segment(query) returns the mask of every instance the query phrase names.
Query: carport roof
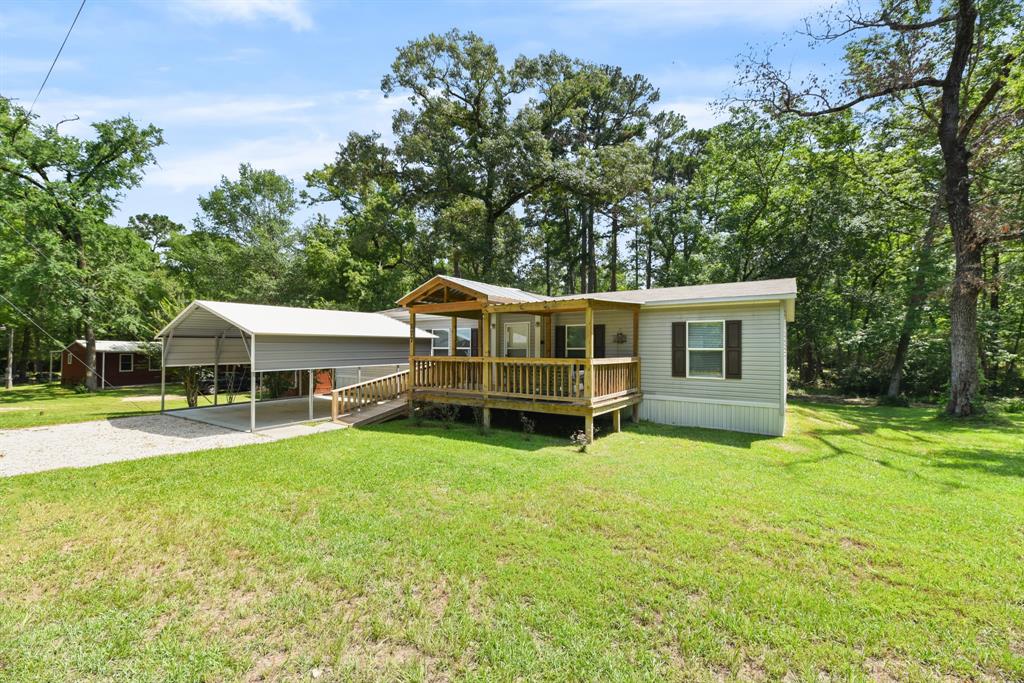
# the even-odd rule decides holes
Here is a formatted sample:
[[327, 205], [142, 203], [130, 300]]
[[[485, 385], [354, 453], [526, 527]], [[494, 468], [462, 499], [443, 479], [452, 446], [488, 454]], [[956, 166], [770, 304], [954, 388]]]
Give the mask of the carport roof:
[[[218, 336], [220, 332], [211, 330], [208, 323], [210, 314], [248, 334], [289, 336], [409, 338], [409, 326], [379, 313], [355, 312], [200, 300], [196, 300], [182, 311], [177, 317], [157, 334], [158, 339], [180, 330], [183, 336]], [[417, 329], [416, 338], [432, 338], [431, 334]], [[190, 329], [189, 320], [197, 317], [195, 329]]]

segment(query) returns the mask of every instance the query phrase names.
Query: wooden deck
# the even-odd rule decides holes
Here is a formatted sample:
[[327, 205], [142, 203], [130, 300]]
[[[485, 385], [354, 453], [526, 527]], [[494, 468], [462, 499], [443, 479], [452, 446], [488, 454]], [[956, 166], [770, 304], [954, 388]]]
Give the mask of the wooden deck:
[[415, 356], [410, 359], [412, 369], [409, 380], [410, 400], [449, 403], [495, 409], [530, 411], [579, 416], [589, 418], [636, 404], [640, 401], [640, 359], [635, 357], [593, 359], [561, 358], [453, 357]]

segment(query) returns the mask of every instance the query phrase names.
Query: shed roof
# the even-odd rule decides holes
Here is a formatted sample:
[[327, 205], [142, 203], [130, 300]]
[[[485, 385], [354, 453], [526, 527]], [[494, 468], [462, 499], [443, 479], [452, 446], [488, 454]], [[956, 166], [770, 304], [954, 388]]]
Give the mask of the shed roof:
[[[211, 316], [227, 323], [248, 334], [290, 336], [406, 338], [410, 335], [408, 325], [377, 313], [356, 312], [225, 302], [196, 300], [156, 335], [164, 338], [173, 330], [176, 336], [215, 336], [220, 333], [217, 325], [211, 325]], [[429, 333], [416, 331], [417, 338], [431, 338]]]

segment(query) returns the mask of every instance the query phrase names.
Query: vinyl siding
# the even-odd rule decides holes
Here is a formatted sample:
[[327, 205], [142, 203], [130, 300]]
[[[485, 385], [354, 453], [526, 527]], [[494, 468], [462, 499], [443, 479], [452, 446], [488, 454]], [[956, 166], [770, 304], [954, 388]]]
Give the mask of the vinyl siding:
[[[605, 324], [605, 333], [606, 357], [632, 357], [632, 341], [633, 333], [632, 310], [594, 310], [594, 325]], [[582, 312], [570, 312], [553, 315], [553, 325], [561, 325], [584, 324], [586, 315]], [[626, 341], [620, 345], [614, 342], [615, 335], [620, 332], [625, 335]]]
[[[178, 338], [172, 337], [167, 344], [166, 367], [199, 366], [212, 365], [215, 357], [216, 340], [211, 338]], [[249, 365], [249, 355], [245, 345], [239, 337], [234, 338], [225, 338], [221, 343], [220, 361], [221, 365], [242, 364]]]
[[[256, 335], [256, 371], [284, 370], [299, 368], [330, 368], [351, 366], [408, 363], [408, 340], [389, 338], [339, 338], [262, 336]], [[417, 354], [429, 354], [429, 339], [417, 340]]]
[[[735, 306], [680, 307], [671, 309], [643, 308], [640, 317], [641, 388], [644, 395], [641, 417], [659, 422], [780, 435], [784, 428], [785, 393], [785, 319], [781, 303]], [[742, 380], [680, 378], [671, 376], [671, 337], [672, 323], [703, 320], [742, 320]]]

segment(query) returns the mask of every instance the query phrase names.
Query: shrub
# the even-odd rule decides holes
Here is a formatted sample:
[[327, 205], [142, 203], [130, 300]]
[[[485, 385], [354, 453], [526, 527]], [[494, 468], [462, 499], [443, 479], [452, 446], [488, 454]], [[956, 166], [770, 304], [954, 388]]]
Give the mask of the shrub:
[[572, 446], [580, 453], [586, 453], [589, 445], [590, 445], [590, 440], [584, 430], [577, 430], [571, 435], [570, 440]]
[[411, 416], [414, 426], [421, 427], [427, 419], [431, 418], [433, 411], [433, 405], [427, 402], [419, 401], [414, 401], [412, 404], [412, 411]]
[[1024, 398], [1011, 398], [1013, 399], [1008, 399], [1002, 402], [1001, 407], [1003, 412], [1017, 414], [1024, 413]]
[[526, 440], [530, 440], [535, 431], [535, 421], [524, 412], [520, 412], [520, 421], [522, 426], [522, 430]]
[[460, 412], [459, 406], [452, 404], [443, 403], [436, 406], [436, 413], [441, 420], [445, 429], [451, 429], [458, 417]]

